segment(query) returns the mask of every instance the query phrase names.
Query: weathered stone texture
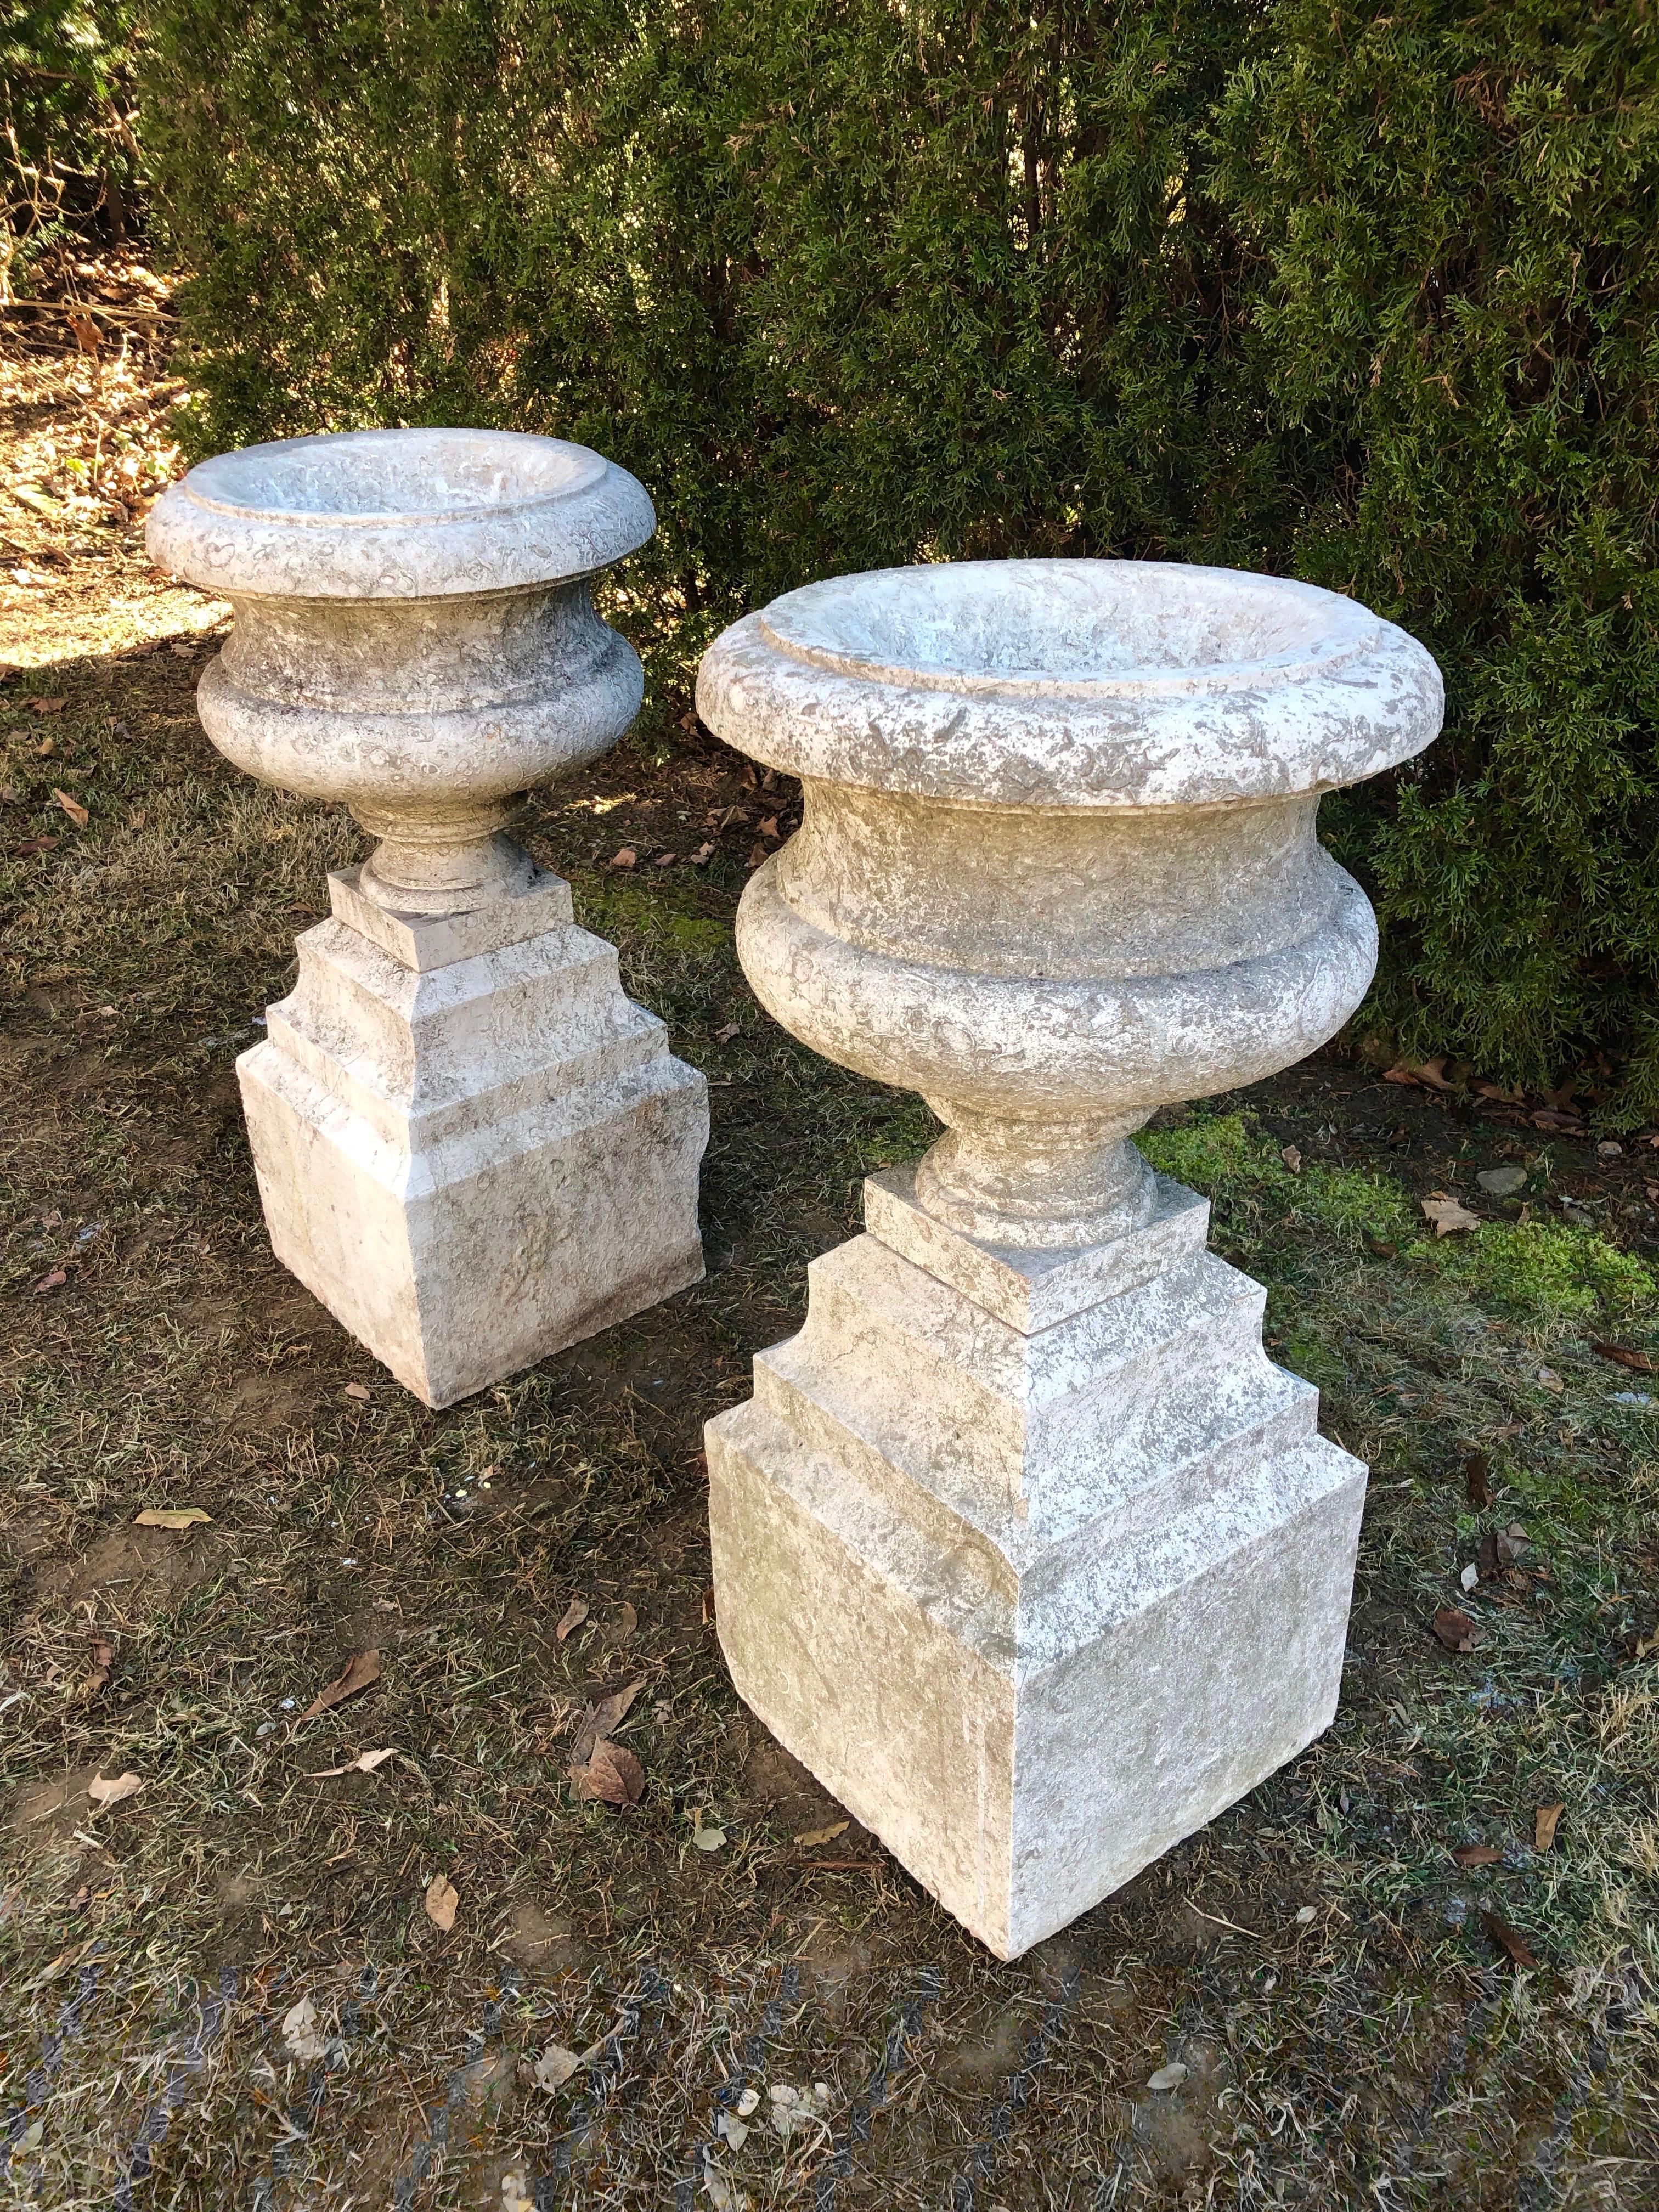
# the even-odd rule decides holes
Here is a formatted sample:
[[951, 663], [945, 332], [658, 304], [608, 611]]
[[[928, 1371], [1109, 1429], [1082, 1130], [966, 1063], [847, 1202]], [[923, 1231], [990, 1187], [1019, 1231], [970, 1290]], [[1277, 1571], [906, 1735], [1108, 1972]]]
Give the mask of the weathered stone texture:
[[558, 441], [469, 429], [353, 433], [252, 447], [202, 464], [157, 503], [148, 538], [158, 561], [234, 601], [237, 624], [198, 691], [204, 727], [237, 765], [288, 790], [345, 800], [380, 844], [366, 863], [331, 878], [333, 918], [301, 938], [299, 980], [238, 1068], [266, 1219], [276, 1255], [414, 1393], [441, 1407], [654, 1302], [702, 1275], [696, 1184], [708, 1127], [704, 1079], [669, 1055], [664, 1027], [622, 994], [613, 949], [573, 925], [569, 890], [500, 833], [519, 793], [613, 744], [637, 712], [642, 684], [638, 657], [592, 609], [590, 577], [643, 542], [655, 521], [643, 488], [599, 455]]
[[1316, 1393], [1265, 1357], [1261, 1288], [1205, 1251], [1207, 1206], [1149, 1170], [1128, 1139], [1155, 1109], [1270, 1074], [1334, 1036], [1368, 987], [1376, 943], [1368, 902], [1316, 841], [1317, 795], [1420, 750], [1440, 720], [1438, 672], [1413, 640], [1346, 599], [1278, 580], [1150, 563], [1024, 562], [948, 565], [835, 580], [792, 594], [726, 632], [703, 661], [698, 705], [723, 738], [804, 781], [803, 829], [749, 884], [738, 916], [738, 951], [758, 997], [782, 1025], [842, 1065], [923, 1092], [947, 1128], [918, 1167], [866, 1184], [866, 1234], [813, 1263], [804, 1330], [757, 1359], [755, 1398], [708, 1425], [717, 1619], [735, 1684], [759, 1715], [967, 1926], [1006, 1957], [1051, 1934], [1252, 1787], [1328, 1726], [1337, 1698], [1365, 1470], [1316, 1432]]

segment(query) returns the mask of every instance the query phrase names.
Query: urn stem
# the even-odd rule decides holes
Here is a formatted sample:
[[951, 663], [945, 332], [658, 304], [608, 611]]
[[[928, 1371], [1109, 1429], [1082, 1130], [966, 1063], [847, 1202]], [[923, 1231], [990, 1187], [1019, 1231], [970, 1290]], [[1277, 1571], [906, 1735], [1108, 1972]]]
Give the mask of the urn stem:
[[528, 856], [499, 830], [510, 816], [507, 805], [491, 802], [422, 817], [355, 804], [350, 810], [362, 828], [382, 841], [362, 870], [359, 889], [375, 903], [391, 911], [439, 915], [464, 912], [521, 888], [534, 872]]
[[927, 1100], [947, 1129], [918, 1165], [916, 1199], [929, 1213], [960, 1232], [994, 1245], [1036, 1249], [1081, 1249], [1124, 1237], [1148, 1220], [1154, 1204], [1154, 1179], [1140, 1152], [1127, 1139], [1147, 1118], [1146, 1111], [1095, 1118], [996, 1115], [947, 1101]]

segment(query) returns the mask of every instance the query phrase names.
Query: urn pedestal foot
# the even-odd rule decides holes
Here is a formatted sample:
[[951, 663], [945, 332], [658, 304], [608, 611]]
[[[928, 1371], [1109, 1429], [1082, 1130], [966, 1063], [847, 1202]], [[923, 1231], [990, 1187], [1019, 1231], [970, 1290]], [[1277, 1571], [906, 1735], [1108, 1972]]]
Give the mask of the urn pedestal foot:
[[240, 1058], [238, 1072], [266, 1224], [276, 1256], [410, 1390], [441, 1408], [647, 1307], [703, 1275], [696, 1211], [698, 1166], [708, 1130], [704, 1079], [669, 1054], [664, 1025], [624, 997], [613, 947], [573, 924], [568, 885], [525, 860], [507, 894], [459, 914], [395, 913], [363, 891], [358, 868], [331, 876], [332, 917], [301, 936], [295, 989], [268, 1011], [268, 1038]]
[[1141, 1227], [1082, 1250], [1018, 1250], [976, 1242], [916, 1203], [914, 1170], [893, 1170], [866, 1184], [866, 1233], [814, 1262], [805, 1328], [756, 1360], [756, 1396], [708, 1427], [717, 1626], [736, 1687], [759, 1717], [974, 1935], [1006, 1959], [1056, 1931], [1248, 1791], [1324, 1730], [1336, 1706], [1365, 1479], [1364, 1466], [1316, 1432], [1317, 1392], [1269, 1362], [1261, 1345], [1261, 1287], [1205, 1250], [1207, 1204], [1161, 1176]]

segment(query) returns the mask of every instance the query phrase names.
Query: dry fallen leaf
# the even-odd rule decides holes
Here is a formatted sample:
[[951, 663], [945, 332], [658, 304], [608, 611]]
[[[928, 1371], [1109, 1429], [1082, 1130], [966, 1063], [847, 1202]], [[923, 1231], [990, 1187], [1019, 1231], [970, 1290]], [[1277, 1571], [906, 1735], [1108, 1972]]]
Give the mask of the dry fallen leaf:
[[578, 2071], [582, 2063], [581, 2057], [564, 2047], [553, 2043], [535, 2063], [532, 2077], [536, 2087], [549, 2092], [556, 2091]]
[[32, 698], [21, 702], [38, 714], [55, 714], [63, 711], [68, 703], [66, 695], [57, 695], [49, 696]]
[[360, 1402], [370, 1402], [372, 1395], [370, 1389], [360, 1382], [353, 1382], [345, 1385], [344, 1393], [346, 1396]]
[[570, 1770], [580, 1798], [597, 1800], [617, 1807], [637, 1805], [643, 1792], [645, 1773], [638, 1759], [625, 1747], [602, 1738], [594, 1744], [586, 1762]]
[[311, 1705], [298, 1717], [302, 1723], [333, 1708], [378, 1680], [381, 1672], [379, 1650], [365, 1650], [352, 1654], [342, 1673], [319, 1692]]
[[1156, 2071], [1148, 2080], [1146, 2087], [1155, 2091], [1164, 2091], [1176, 2088], [1186, 2079], [1188, 2069], [1182, 2062], [1171, 2062]]
[[587, 1601], [578, 1594], [572, 1598], [555, 1632], [556, 1640], [562, 1642], [588, 1618], [590, 1608]]
[[1565, 1809], [1565, 1803], [1558, 1802], [1539, 1808], [1536, 1813], [1534, 1826], [1534, 1848], [1540, 1852], [1549, 1849], [1553, 1844], [1559, 1819]]
[[319, 2031], [316, 2010], [313, 2000], [303, 1997], [289, 2009], [282, 2021], [280, 2033], [290, 2057], [301, 2063], [310, 2063], [323, 2057], [328, 2049], [327, 2039]]
[[107, 1686], [115, 1656], [114, 1646], [100, 1638], [94, 1636], [91, 1642], [91, 1656], [92, 1670], [82, 1689], [82, 1694], [89, 1698]]
[[678, 857], [674, 852], [667, 851], [659, 854], [654, 857], [653, 865], [659, 868], [662, 868], [674, 865]]
[[596, 1743], [622, 1723], [643, 1686], [643, 1681], [638, 1680], [585, 1707], [572, 1746], [570, 1762], [573, 1768], [586, 1764]]
[[1480, 1917], [1488, 1933], [1506, 1954], [1515, 1966], [1520, 1968], [1536, 1968], [1538, 1963], [1524, 1939], [1501, 1915], [1488, 1908], [1482, 1908]]
[[89, 811], [84, 805], [58, 787], [52, 787], [52, 796], [66, 815], [80, 828], [85, 828], [89, 821]]
[[64, 1285], [68, 1279], [67, 1272], [61, 1267], [51, 1271], [33, 1285], [33, 1292], [36, 1295], [44, 1294]]
[[735, 1020], [728, 1023], [714, 1033], [714, 1042], [726, 1044], [740, 1034], [740, 1024]]
[[1385, 1072], [1383, 1080], [1407, 1085], [1418, 1085], [1443, 1091], [1452, 1088], [1444, 1076], [1445, 1055], [1440, 1055], [1422, 1064], [1412, 1064], [1402, 1060]]
[[1480, 1217], [1468, 1209], [1456, 1199], [1443, 1192], [1436, 1192], [1421, 1200], [1421, 1210], [1434, 1227], [1437, 1239], [1452, 1233], [1478, 1229], [1481, 1224]]
[[702, 1601], [702, 1619], [703, 1626], [713, 1625], [716, 1617], [716, 1601], [714, 1587], [711, 1584], [703, 1589]]
[[1659, 1368], [1651, 1355], [1640, 1350], [1609, 1341], [1593, 1341], [1591, 1350], [1604, 1359], [1638, 1372], [1650, 1375], [1659, 1371]]
[[779, 818], [775, 815], [761, 821], [758, 825], [758, 834], [763, 837], [775, 839], [780, 836]]
[[846, 1819], [828, 1826], [803, 1832], [793, 1839], [798, 1847], [809, 1849], [834, 1839], [845, 1832], [850, 1824]]
[[624, 846], [614, 855], [608, 865], [613, 869], [634, 869], [637, 864], [637, 854], [634, 848]]
[[453, 1929], [459, 1894], [453, 1884], [444, 1875], [434, 1875], [424, 1893], [423, 1903], [427, 1916], [441, 1932], [448, 1932]]
[[[76, 1964], [90, 1946], [91, 1939], [87, 1939], [57, 1955], [40, 1971], [27, 1986], [26, 1993], [32, 1994], [58, 1978], [69, 1967]], [[80, 1901], [84, 1902], [88, 1893], [82, 1891]]]
[[786, 2083], [775, 2083], [769, 2086], [768, 2094], [771, 2109], [767, 2116], [773, 2129], [787, 2145], [793, 2135], [820, 2123], [831, 2101], [828, 2084], [819, 2082], [800, 2089]]
[[1444, 1607], [1437, 1611], [1432, 1622], [1433, 1632], [1444, 1647], [1454, 1652], [1465, 1653], [1474, 1650], [1475, 1639], [1474, 1624], [1470, 1616], [1460, 1608]]
[[1492, 1504], [1491, 1472], [1489, 1459], [1484, 1453], [1476, 1451], [1467, 1454], [1464, 1462], [1466, 1495], [1469, 1504], [1479, 1510], [1487, 1507]]
[[1559, 1372], [1547, 1366], [1540, 1366], [1537, 1372], [1536, 1379], [1542, 1387], [1553, 1393], [1563, 1393], [1566, 1387], [1564, 1380]]
[[1476, 1868], [1499, 1863], [1503, 1856], [1501, 1850], [1490, 1845], [1482, 1844], [1466, 1844], [1454, 1848], [1450, 1855], [1460, 1867]]
[[726, 1833], [723, 1827], [714, 1824], [705, 1825], [703, 1814], [700, 1810], [695, 1816], [694, 1828], [691, 1840], [695, 1848], [705, 1852], [711, 1852], [723, 1847], [726, 1841]]
[[371, 1773], [395, 1753], [395, 1747], [387, 1747], [364, 1752], [346, 1764], [332, 1769], [318, 1771], [308, 1775], [307, 1778], [331, 1778], [356, 1771]]
[[181, 1531], [197, 1524], [210, 1522], [211, 1517], [204, 1510], [193, 1506], [177, 1509], [147, 1509], [136, 1516], [133, 1525]]
[[626, 1638], [632, 1635], [636, 1628], [638, 1618], [636, 1608], [629, 1602], [624, 1601], [617, 1609], [615, 1625], [615, 1633], [620, 1638]]
[[1281, 1157], [1285, 1164], [1292, 1175], [1299, 1176], [1303, 1164], [1303, 1156], [1298, 1148], [1293, 1145], [1282, 1147]]
[[712, 856], [715, 848], [712, 842], [705, 842], [690, 854], [690, 864], [700, 866], [705, 865]]
[[114, 1779], [108, 1779], [97, 1773], [88, 1785], [88, 1795], [98, 1810], [106, 1809], [135, 1796], [146, 1785], [144, 1780], [132, 1771], [125, 1771]]
[[1491, 1579], [1515, 1565], [1529, 1547], [1524, 1530], [1517, 1522], [1506, 1529], [1489, 1529], [1483, 1537], [1477, 1555], [1479, 1574], [1482, 1580]]

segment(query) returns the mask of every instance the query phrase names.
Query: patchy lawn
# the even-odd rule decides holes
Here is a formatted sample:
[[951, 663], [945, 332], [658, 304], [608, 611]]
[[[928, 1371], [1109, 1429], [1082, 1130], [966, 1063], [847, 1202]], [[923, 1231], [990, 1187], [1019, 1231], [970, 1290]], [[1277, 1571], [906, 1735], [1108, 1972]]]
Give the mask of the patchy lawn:
[[[1640, 1137], [1602, 1154], [1571, 1110], [1392, 1081], [1336, 1055], [1150, 1132], [1147, 1150], [1214, 1198], [1216, 1247], [1268, 1284], [1274, 1352], [1323, 1390], [1325, 1428], [1373, 1466], [1342, 1711], [1322, 1742], [1067, 1932], [1011, 1967], [992, 1961], [768, 1737], [732, 1695], [707, 1613], [702, 1422], [745, 1394], [748, 1356], [799, 1324], [807, 1260], [855, 1228], [861, 1175], [927, 1142], [926, 1109], [824, 1065], [767, 1022], [736, 968], [730, 919], [753, 857], [790, 831], [793, 791], [754, 775], [669, 704], [600, 768], [540, 798], [526, 830], [713, 1087], [702, 1286], [442, 1415], [408, 1398], [270, 1257], [232, 1073], [357, 835], [344, 814], [258, 789], [214, 756], [194, 720], [192, 689], [226, 611], [149, 575], [137, 538], [143, 500], [167, 472], [164, 295], [137, 276], [94, 272], [108, 308], [96, 359], [44, 310], [15, 317], [0, 385], [0, 1549], [6, 1603], [0, 1721], [0, 2203], [174, 2207], [811, 2207], [1322, 2205], [1635, 2208], [1659, 2200], [1654, 1893], [1659, 1876], [1656, 1467], [1659, 1155]], [[637, 1683], [621, 1735], [647, 1773], [636, 1809], [578, 1802], [564, 1770], [584, 1705]], [[304, 1711], [356, 1653], [375, 1652], [379, 1677], [311, 1720]], [[1483, 1225], [1436, 1238], [1420, 1201], [1455, 1196]], [[1500, 1197], [1474, 1178], [1506, 1165], [1523, 1180]]]

